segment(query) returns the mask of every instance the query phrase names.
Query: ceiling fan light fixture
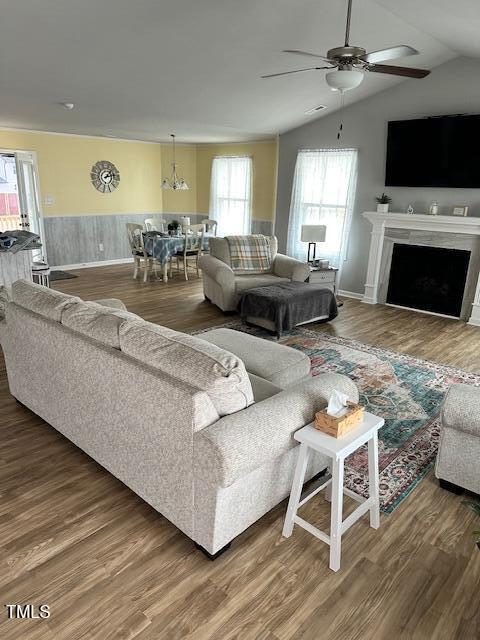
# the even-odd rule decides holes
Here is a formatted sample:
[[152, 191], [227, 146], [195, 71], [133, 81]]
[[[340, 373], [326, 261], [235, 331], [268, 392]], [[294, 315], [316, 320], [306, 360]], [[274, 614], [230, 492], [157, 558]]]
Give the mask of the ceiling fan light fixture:
[[332, 90], [342, 92], [342, 93], [356, 88], [360, 85], [363, 79], [364, 75], [361, 71], [350, 69], [338, 69], [340, 70], [333, 71], [326, 74], [326, 81]]

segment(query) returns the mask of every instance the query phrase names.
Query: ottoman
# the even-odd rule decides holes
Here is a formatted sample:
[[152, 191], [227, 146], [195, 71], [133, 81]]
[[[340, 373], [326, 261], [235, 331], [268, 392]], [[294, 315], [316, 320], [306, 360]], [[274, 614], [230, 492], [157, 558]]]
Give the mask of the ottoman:
[[321, 284], [315, 284], [299, 282], [281, 282], [281, 283], [249, 289], [243, 293], [239, 303], [239, 312], [243, 321], [252, 324], [262, 327], [281, 336], [282, 332], [291, 330], [296, 326], [316, 321], [328, 321], [336, 317], [338, 313], [336, 298], [333, 292]]

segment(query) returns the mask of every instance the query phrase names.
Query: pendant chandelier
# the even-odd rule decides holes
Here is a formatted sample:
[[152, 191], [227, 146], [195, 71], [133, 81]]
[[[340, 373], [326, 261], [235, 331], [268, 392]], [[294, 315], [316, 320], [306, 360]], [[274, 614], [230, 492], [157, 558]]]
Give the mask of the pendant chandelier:
[[189, 188], [185, 180], [177, 175], [177, 169], [175, 150], [176, 152], [175, 143], [175, 135], [171, 134], [173, 150], [173, 154], [172, 171], [171, 175], [169, 179], [165, 178], [162, 183], [162, 189], [169, 190], [171, 189], [176, 190], [188, 190]]

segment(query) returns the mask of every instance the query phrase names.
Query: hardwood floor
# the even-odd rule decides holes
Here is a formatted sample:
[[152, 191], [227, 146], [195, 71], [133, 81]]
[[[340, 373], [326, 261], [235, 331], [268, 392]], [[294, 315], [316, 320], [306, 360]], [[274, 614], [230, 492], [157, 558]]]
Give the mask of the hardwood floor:
[[[281, 538], [285, 501], [237, 538], [229, 551], [214, 562], [208, 561], [183, 534], [91, 459], [32, 413], [15, 403], [8, 391], [3, 360], [0, 364], [0, 408], [2, 419], [0, 450], [0, 638], [7, 640], [160, 639], [325, 640], [480, 639], [480, 553], [472, 542], [471, 531], [479, 526], [474, 515], [461, 504], [462, 498], [441, 490], [430, 474], [391, 516], [382, 516], [380, 530], [371, 529], [365, 516], [343, 538], [342, 568], [336, 575], [328, 569], [328, 548], [297, 527], [289, 540]], [[381, 306], [372, 307], [347, 298], [338, 319], [317, 329], [480, 373], [480, 330], [454, 321]], [[78, 270], [78, 278], [54, 283], [55, 288], [87, 298], [120, 297], [130, 310], [152, 321], [182, 330], [222, 323], [227, 319], [218, 309], [204, 301], [199, 280], [143, 283], [133, 281], [129, 265]], [[48, 620], [7, 620], [4, 604], [50, 604], [51, 616]], [[329, 510], [322, 500], [313, 500], [304, 507], [307, 518], [326, 528]]]

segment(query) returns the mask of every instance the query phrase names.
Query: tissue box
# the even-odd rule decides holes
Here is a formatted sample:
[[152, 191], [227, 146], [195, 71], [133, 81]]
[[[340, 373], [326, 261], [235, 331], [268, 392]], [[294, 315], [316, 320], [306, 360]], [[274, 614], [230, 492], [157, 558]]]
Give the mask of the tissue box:
[[329, 415], [326, 408], [320, 411], [315, 414], [315, 428], [337, 438], [341, 437], [345, 435], [363, 421], [365, 408], [355, 403], [349, 402], [347, 411], [342, 416], [338, 417]]

